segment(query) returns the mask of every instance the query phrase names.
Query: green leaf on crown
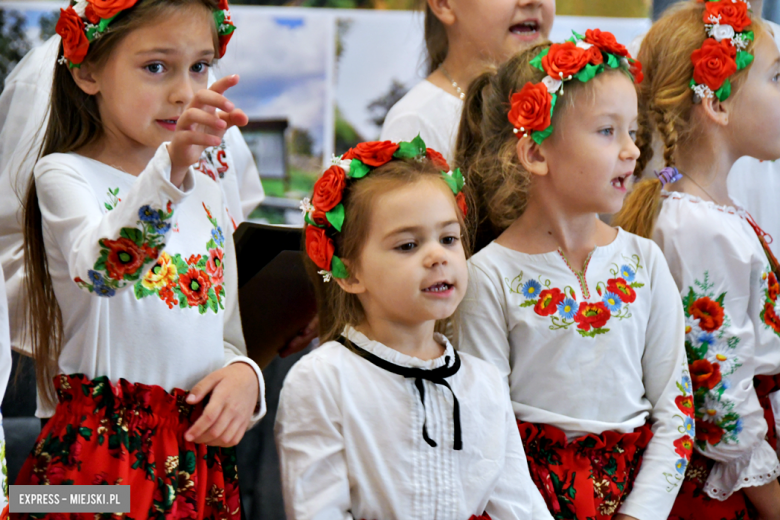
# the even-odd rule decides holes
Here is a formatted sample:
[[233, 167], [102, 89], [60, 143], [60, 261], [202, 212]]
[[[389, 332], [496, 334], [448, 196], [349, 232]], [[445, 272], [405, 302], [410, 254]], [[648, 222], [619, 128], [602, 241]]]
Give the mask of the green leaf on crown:
[[573, 35], [576, 39], [580, 40], [584, 40], [585, 38], [585, 36], [576, 32], [575, 30], [572, 30]]
[[549, 48], [547, 48], [542, 51], [534, 58], [530, 62], [531, 65], [539, 70], [544, 71], [542, 64], [542, 59], [549, 53]]
[[354, 179], [359, 179], [364, 177], [370, 172], [370, 168], [359, 160], [357, 159], [352, 159], [350, 166], [349, 176]]
[[442, 172], [443, 178], [450, 188], [453, 194], [457, 195], [462, 189], [464, 185], [464, 181], [463, 176], [461, 171], [458, 167], [457, 169], [453, 171], [452, 175], [446, 172]]
[[697, 85], [696, 81], [693, 79], [691, 79], [689, 85], [692, 89], [696, 87]]
[[345, 216], [345, 212], [343, 204], [340, 203], [330, 211], [326, 213], [326, 218], [337, 231], [341, 232]]
[[584, 83], [592, 79], [599, 73], [603, 71], [603, 64], [597, 65], [587, 64], [581, 71], [577, 73], [574, 77], [578, 79]]
[[619, 68], [620, 64], [620, 60], [613, 54], [609, 53], [605, 53], [607, 57], [607, 65], [611, 68], [616, 69], [614, 68]]
[[109, 24], [115, 19], [118, 14], [117, 12], [117, 14], [110, 18], [105, 19], [101, 19], [98, 25], [98, 31], [102, 33], [103, 32], [107, 29]]
[[753, 31], [745, 31], [741, 33], [744, 38], [751, 41], [754, 41], [755, 38], [754, 33]]
[[723, 84], [715, 93], [716, 97], [722, 102], [726, 100], [731, 94], [731, 84], [729, 79], [725, 79]]
[[532, 132], [531, 136], [534, 141], [540, 146], [544, 140], [551, 135], [554, 126], [550, 125], [543, 131], [536, 131]]
[[324, 228], [326, 226], [321, 226], [316, 223], [310, 218], [310, 214], [307, 212], [305, 215], [304, 219], [306, 223], [312, 226], [320, 228]]
[[424, 156], [426, 151], [426, 146], [419, 134], [410, 142], [398, 142], [399, 148], [393, 155], [393, 157], [401, 159], [410, 159]]
[[345, 265], [339, 257], [333, 255], [331, 263], [331, 272], [334, 277], [344, 279], [349, 277], [348, 272]]
[[736, 58], [737, 70], [743, 70], [753, 62], [754, 56], [748, 52], [742, 51], [738, 51]]

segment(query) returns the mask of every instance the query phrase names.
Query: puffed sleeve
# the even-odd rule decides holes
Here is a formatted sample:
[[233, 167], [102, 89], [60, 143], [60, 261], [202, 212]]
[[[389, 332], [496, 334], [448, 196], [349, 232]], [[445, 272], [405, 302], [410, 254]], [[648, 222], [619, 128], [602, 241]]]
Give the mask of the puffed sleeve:
[[286, 517], [291, 520], [349, 520], [353, 518], [350, 512], [351, 503], [340, 405], [338, 377], [334, 368], [317, 357], [316, 352], [303, 357], [287, 375], [281, 392], [275, 427], [276, 444], [279, 453]]
[[232, 127], [225, 133], [225, 140], [232, 157], [240, 199], [241, 213], [233, 217], [240, 221], [246, 220], [254, 209], [264, 200], [265, 196], [261, 181], [253, 155], [242, 135], [238, 127]]
[[684, 315], [677, 288], [661, 253], [655, 244], [650, 243], [652, 254], [648, 255], [647, 266], [650, 276], [651, 310], [645, 337], [645, 347], [642, 359], [643, 380], [646, 396], [652, 406], [650, 419], [653, 436], [644, 453], [641, 468], [635, 479], [631, 493], [621, 506], [619, 512], [642, 520], [662, 520], [668, 517], [680, 488], [691, 453], [693, 428], [692, 407], [686, 405], [690, 400], [691, 392], [684, 346]]
[[58, 246], [67, 263], [70, 276], [80, 288], [97, 296], [112, 297], [120, 290], [129, 290], [154, 265], [158, 256], [165, 248], [166, 242], [176, 221], [176, 207], [192, 190], [194, 183], [192, 168], [188, 171], [180, 189], [170, 182], [170, 161], [166, 144], [163, 143], [116, 209], [104, 214], [88, 181], [78, 170], [76, 165], [84, 162], [70, 161], [67, 154], [56, 154], [40, 160], [34, 171], [39, 206], [42, 214], [43, 228]]
[[[766, 317], [761, 310], [759, 289], [763, 262], [756, 254], [757, 238], [738, 215], [730, 214], [705, 205], [667, 201], [662, 209], [654, 238], [662, 248], [681, 294], [685, 317], [685, 343], [691, 375], [696, 423], [695, 449], [716, 462], [704, 487], [709, 497], [724, 500], [740, 488], [761, 485], [780, 475], [780, 466], [776, 453], [765, 439], [767, 425], [753, 385], [757, 365], [757, 333]], [[775, 351], [780, 351], [780, 336], [766, 335]]]

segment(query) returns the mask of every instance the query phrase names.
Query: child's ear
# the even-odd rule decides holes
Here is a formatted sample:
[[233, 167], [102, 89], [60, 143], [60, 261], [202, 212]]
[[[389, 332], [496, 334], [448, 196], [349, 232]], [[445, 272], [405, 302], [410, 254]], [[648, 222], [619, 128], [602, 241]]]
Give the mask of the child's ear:
[[96, 95], [100, 90], [99, 83], [96, 78], [92, 67], [88, 64], [82, 63], [80, 67], [73, 67], [70, 72], [77, 86], [84, 92], [89, 95]]
[[722, 102], [714, 95], [701, 100], [701, 107], [706, 118], [718, 125], [724, 126], [728, 124], [730, 103]]
[[455, 14], [450, 4], [450, 0], [427, 0], [427, 4], [435, 16], [446, 26], [452, 25], [456, 20]]
[[342, 259], [349, 274], [348, 278], [333, 278], [345, 292], [352, 294], [360, 294], [365, 292], [365, 287], [359, 279], [359, 273], [356, 273], [354, 269], [350, 266], [350, 262]]
[[520, 165], [527, 171], [533, 175], [543, 176], [548, 174], [549, 170], [549, 166], [544, 152], [538, 144], [529, 136], [519, 139], [516, 147], [517, 155]]

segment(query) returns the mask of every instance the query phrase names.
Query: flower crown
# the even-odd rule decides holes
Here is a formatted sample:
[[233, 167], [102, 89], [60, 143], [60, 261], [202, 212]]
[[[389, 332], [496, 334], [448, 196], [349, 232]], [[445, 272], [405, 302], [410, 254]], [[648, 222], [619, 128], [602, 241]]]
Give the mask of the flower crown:
[[598, 29], [588, 30], [584, 37], [573, 30], [573, 36], [564, 43], [555, 43], [538, 54], [530, 63], [534, 67], [546, 73], [546, 77], [539, 83], [528, 82], [520, 91], [513, 94], [508, 119], [514, 128], [514, 133], [520, 138], [530, 135], [537, 144], [541, 144], [553, 131], [551, 121], [558, 95], [563, 95], [565, 82], [577, 79], [583, 83], [589, 81], [608, 67], [612, 69], [622, 68], [630, 74], [636, 83], [640, 83], [643, 78], [641, 63], [631, 57], [626, 47], [617, 42], [613, 34]]
[[315, 184], [312, 199], [304, 198], [300, 206], [307, 224], [305, 246], [308, 256], [320, 270], [318, 274], [322, 275], [326, 283], [332, 278], [348, 278], [348, 272], [343, 262], [335, 253], [334, 234], [341, 232], [345, 218], [345, 210], [341, 200], [348, 183], [364, 178], [374, 169], [384, 165], [395, 159], [411, 159], [422, 160], [426, 158], [436, 167], [440, 169], [443, 177], [455, 196], [459, 207], [465, 216], [467, 209], [465, 195], [462, 190], [464, 185], [464, 179], [459, 169], [452, 171], [443, 156], [434, 150], [427, 147], [419, 135], [410, 142], [394, 143], [390, 141], [364, 142], [349, 150], [340, 157], [333, 158], [331, 167], [327, 169]]
[[745, 50], [754, 37], [753, 31], [745, 31], [751, 24], [750, 13], [750, 3], [746, 0], [698, 0], [705, 3], [703, 18], [708, 37], [700, 48], [690, 54], [694, 69], [690, 85], [695, 95], [695, 102], [715, 96], [721, 101], [725, 101], [731, 94], [731, 83], [728, 78], [736, 72], [745, 68], [752, 63], [754, 56]]
[[[61, 9], [61, 13], [55, 29], [56, 33], [62, 38], [63, 48], [63, 56], [57, 61], [62, 64], [67, 63], [70, 68], [79, 67], [83, 61], [88, 51], [90, 43], [98, 39], [109, 30], [109, 25], [120, 13], [135, 6], [140, 0], [72, 0], [71, 5], [66, 9]], [[223, 56], [229, 41], [235, 28], [230, 15], [227, 0], [219, 0], [219, 6], [213, 13], [219, 39], [219, 59]]]

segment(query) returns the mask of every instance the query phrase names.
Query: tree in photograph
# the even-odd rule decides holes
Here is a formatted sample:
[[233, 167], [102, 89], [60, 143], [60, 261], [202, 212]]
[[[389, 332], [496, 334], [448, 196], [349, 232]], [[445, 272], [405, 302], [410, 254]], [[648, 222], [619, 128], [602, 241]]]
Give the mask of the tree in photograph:
[[0, 8], [0, 84], [4, 84], [6, 78], [14, 67], [30, 49], [30, 44], [26, 36], [25, 29], [26, 20], [24, 15], [17, 11]]
[[372, 122], [378, 127], [382, 127], [389, 111], [409, 90], [404, 84], [393, 78], [389, 91], [370, 102], [367, 108], [371, 115]]

